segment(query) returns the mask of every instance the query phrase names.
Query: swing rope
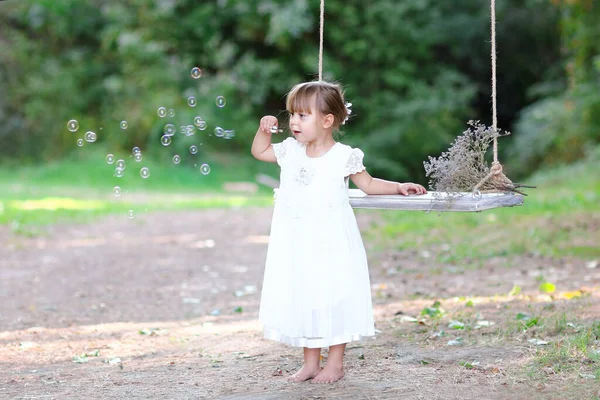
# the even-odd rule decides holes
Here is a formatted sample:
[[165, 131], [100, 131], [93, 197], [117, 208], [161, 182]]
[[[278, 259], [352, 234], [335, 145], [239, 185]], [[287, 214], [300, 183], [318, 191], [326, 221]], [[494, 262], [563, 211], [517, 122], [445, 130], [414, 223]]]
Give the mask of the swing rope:
[[319, 33], [320, 37], [319, 42], [319, 49], [318, 72], [318, 77], [319, 81], [322, 81], [323, 57], [323, 46], [324, 38], [323, 40], [324, 32], [324, 6], [325, 0], [320, 0], [320, 29]]
[[477, 193], [484, 183], [486, 183], [491, 178], [502, 173], [502, 167], [498, 160], [498, 148], [497, 139], [498, 135], [497, 120], [497, 84], [496, 71], [497, 67], [496, 50], [496, 25], [495, 4], [495, 0], [491, 0], [490, 7], [491, 45], [491, 64], [492, 76], [491, 80], [492, 92], [492, 117], [493, 139], [493, 161], [489, 172], [473, 189], [473, 194]]
[[[495, 0], [491, 0], [491, 52], [492, 74], [492, 120], [494, 132], [497, 133], [497, 94], [496, 83], [497, 85], [496, 76], [496, 29], [495, 6]], [[497, 135], [494, 135], [493, 142], [493, 157], [494, 163], [498, 163], [498, 156]]]

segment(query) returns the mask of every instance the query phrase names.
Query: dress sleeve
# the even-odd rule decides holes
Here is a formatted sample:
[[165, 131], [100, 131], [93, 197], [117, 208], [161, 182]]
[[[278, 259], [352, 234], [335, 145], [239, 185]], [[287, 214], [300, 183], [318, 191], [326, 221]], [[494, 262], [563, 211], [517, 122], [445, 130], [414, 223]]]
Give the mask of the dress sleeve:
[[287, 137], [283, 142], [273, 144], [273, 150], [278, 164], [282, 165], [281, 164], [286, 158], [286, 156], [289, 152], [294, 144], [295, 139], [291, 137]]
[[351, 149], [350, 155], [346, 163], [345, 168], [345, 174], [346, 176], [358, 173], [367, 170], [363, 164], [364, 153], [358, 148]]

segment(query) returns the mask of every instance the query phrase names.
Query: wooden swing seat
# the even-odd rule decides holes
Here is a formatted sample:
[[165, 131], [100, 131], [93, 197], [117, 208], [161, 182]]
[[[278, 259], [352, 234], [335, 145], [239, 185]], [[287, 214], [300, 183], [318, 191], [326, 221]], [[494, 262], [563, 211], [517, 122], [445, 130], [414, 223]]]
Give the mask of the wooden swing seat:
[[[524, 204], [524, 196], [522, 195], [510, 192], [496, 193], [483, 193], [479, 196], [475, 196], [470, 192], [453, 193], [451, 201], [447, 198], [450, 196], [446, 193], [430, 192], [424, 195], [411, 195], [407, 196], [399, 195], [368, 195], [359, 189], [349, 189], [349, 200], [351, 207], [359, 209], [383, 209], [417, 211], [456, 212], [479, 212], [495, 208], [519, 206]], [[278, 188], [274, 188], [274, 194], [277, 195]]]
[[359, 189], [349, 189], [350, 204], [354, 208], [408, 210], [446, 212], [478, 212], [495, 208], [519, 206], [524, 203], [524, 196], [510, 192], [500, 193], [483, 193], [479, 196], [475, 196], [470, 192], [463, 192], [450, 195], [453, 199], [448, 199], [448, 193], [430, 192], [424, 195], [411, 195], [407, 196], [399, 195], [368, 195]]

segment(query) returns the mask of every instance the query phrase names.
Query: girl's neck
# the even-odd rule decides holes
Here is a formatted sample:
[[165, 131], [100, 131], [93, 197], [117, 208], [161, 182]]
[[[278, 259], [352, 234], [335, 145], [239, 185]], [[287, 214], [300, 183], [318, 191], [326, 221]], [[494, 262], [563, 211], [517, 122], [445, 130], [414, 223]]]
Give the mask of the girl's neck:
[[326, 153], [334, 146], [336, 142], [333, 138], [332, 132], [326, 132], [314, 140], [306, 143], [306, 154], [311, 157], [317, 157], [321, 155]]

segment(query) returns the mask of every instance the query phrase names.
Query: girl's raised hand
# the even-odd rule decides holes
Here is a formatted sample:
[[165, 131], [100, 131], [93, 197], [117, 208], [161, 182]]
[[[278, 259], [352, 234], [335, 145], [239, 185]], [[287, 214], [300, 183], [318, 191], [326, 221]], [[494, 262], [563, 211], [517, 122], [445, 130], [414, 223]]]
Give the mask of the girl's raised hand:
[[260, 123], [259, 129], [263, 132], [266, 133], [277, 133], [281, 130], [278, 129], [278, 122], [277, 118], [273, 116], [268, 115], [261, 118]]

